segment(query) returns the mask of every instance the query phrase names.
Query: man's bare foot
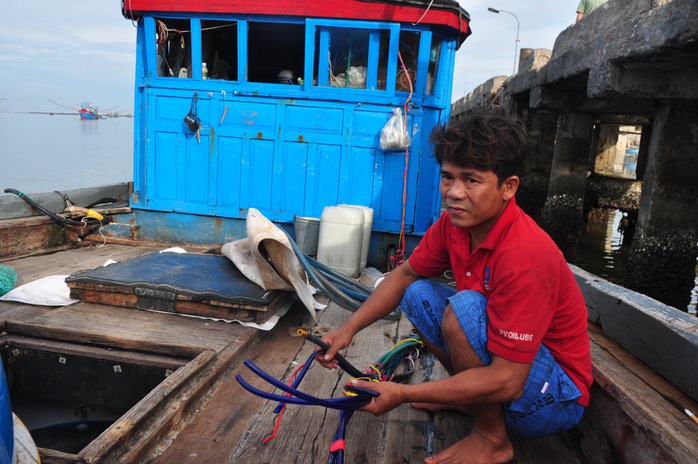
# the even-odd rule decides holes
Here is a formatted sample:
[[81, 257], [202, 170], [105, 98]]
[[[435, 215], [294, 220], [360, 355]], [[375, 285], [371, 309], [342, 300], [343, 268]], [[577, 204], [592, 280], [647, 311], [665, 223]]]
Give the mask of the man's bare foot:
[[472, 433], [460, 441], [434, 456], [425, 459], [425, 464], [503, 464], [511, 462], [514, 457], [514, 452], [513, 445], [507, 436], [503, 441], [486, 436], [475, 428]]
[[425, 410], [430, 412], [445, 411], [453, 411], [460, 412], [467, 415], [472, 415], [471, 410], [467, 406], [459, 405], [450, 405], [437, 403], [419, 402], [414, 402], [410, 405], [416, 409], [420, 409]]

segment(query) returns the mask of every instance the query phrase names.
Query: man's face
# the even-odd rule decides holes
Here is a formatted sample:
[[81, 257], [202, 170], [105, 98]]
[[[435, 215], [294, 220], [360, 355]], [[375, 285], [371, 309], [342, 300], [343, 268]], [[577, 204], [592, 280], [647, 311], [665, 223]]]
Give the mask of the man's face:
[[[498, 176], [492, 171], [484, 171], [472, 168], [462, 168], [449, 163], [444, 163], [441, 167], [440, 191], [453, 224], [457, 227], [470, 229], [472, 235], [485, 234], [480, 238], [484, 238], [503, 211], [507, 201], [513, 197], [518, 185], [518, 178], [513, 176], [504, 181], [503, 185], [498, 187]], [[515, 178], [515, 186], [509, 181]]]

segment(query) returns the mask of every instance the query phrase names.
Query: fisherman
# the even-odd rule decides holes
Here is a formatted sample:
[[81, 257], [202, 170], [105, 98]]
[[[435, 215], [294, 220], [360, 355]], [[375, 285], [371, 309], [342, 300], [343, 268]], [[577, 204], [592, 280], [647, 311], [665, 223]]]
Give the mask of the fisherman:
[[[379, 396], [361, 409], [379, 416], [408, 401], [417, 408], [433, 411], [449, 408], [474, 416], [474, 430], [458, 442], [426, 459], [425, 463], [504, 463], [512, 461], [515, 452], [508, 433], [529, 437], [543, 437], [576, 426], [589, 403], [592, 378], [586, 307], [580, 290], [560, 250], [547, 234], [516, 205], [515, 197], [523, 172], [526, 142], [525, 128], [519, 120], [494, 113], [472, 114], [448, 126], [437, 127], [430, 136], [440, 168], [440, 190], [447, 209], [429, 229], [408, 260], [388, 275], [361, 307], [341, 327], [321, 337], [331, 347], [317, 360], [329, 369], [339, 366], [334, 354], [348, 346], [358, 332], [400, 306], [430, 350], [444, 366], [450, 377], [420, 384], [376, 383], [352, 380], [357, 386], [379, 392]], [[452, 268], [457, 289], [430, 279]]]

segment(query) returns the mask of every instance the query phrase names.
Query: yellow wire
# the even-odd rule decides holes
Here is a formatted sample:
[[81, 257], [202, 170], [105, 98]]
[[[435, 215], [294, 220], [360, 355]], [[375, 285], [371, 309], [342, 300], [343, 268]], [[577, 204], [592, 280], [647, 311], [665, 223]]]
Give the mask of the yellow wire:
[[401, 340], [394, 345], [391, 349], [391, 350], [395, 349], [404, 344], [410, 342], [414, 342], [420, 345], [423, 345], [423, 341], [419, 339], [411, 338], [408, 338]]

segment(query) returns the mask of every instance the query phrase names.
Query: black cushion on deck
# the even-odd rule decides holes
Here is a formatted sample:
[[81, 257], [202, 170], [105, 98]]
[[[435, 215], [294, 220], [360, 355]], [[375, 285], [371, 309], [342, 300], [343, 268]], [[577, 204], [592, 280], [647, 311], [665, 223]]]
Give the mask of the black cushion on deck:
[[245, 277], [226, 256], [168, 252], [166, 253], [152, 253], [92, 270], [76, 272], [65, 279], [70, 284], [108, 285], [168, 291], [198, 299], [210, 299], [235, 304], [257, 306], [267, 306], [279, 291], [266, 291]]

